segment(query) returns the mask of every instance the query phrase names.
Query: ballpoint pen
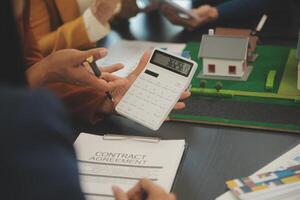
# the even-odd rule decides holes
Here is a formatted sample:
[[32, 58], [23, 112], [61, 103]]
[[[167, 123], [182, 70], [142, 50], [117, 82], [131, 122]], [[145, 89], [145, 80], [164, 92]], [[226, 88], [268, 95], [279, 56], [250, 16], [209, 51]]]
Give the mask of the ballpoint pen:
[[[93, 72], [96, 77], [100, 78], [102, 73], [101, 72], [99, 69], [93, 56], [91, 56], [87, 58], [86, 61], [89, 65], [91, 68]], [[108, 91], [106, 93], [108, 98], [112, 101], [114, 101], [112, 94]]]

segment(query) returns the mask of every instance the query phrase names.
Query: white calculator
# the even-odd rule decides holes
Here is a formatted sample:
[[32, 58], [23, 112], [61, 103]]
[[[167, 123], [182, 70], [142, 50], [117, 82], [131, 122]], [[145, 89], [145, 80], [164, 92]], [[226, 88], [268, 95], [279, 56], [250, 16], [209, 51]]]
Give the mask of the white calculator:
[[195, 73], [198, 64], [191, 60], [171, 54], [169, 52], [159, 49], [154, 49], [154, 50], [150, 59], [146, 66], [118, 104], [116, 110], [119, 114], [128, 118], [140, 124], [153, 130], [158, 130], [173, 108], [178, 101], [181, 95], [188, 87]]

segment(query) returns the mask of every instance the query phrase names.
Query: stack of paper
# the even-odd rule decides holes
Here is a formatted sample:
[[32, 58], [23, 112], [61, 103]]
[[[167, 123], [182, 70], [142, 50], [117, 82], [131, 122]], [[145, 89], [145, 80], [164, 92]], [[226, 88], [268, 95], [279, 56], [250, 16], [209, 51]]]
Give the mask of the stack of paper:
[[243, 178], [229, 181], [226, 183], [228, 187], [234, 195], [243, 200], [262, 200], [262, 199], [266, 200], [270, 199], [271, 200], [295, 199], [300, 199], [300, 165], [295, 165], [297, 166], [290, 167], [284, 170], [277, 171], [264, 173]]
[[[296, 165], [300, 165], [300, 144], [299, 144], [292, 149], [281, 156], [266, 166], [255, 173], [256, 174], [260, 174], [272, 171], [285, 170], [285, 169]], [[231, 192], [229, 191], [215, 199], [218, 200], [235, 200], [240, 199]]]
[[[253, 176], [260, 174], [263, 174], [272, 171], [280, 171], [284, 170], [293, 166], [300, 165], [300, 144], [299, 144], [292, 149], [281, 156], [263, 168], [256, 172]], [[218, 200], [237, 200], [241, 198], [233, 194], [233, 192], [229, 191], [215, 199]], [[293, 200], [293, 198], [292, 198], [281, 198], [281, 200], [286, 200], [284, 199]], [[300, 188], [298, 185], [299, 190], [297, 191], [298, 193], [300, 192]], [[298, 196], [297, 200], [299, 200], [300, 199]], [[267, 198], [262, 198], [265, 199]]]

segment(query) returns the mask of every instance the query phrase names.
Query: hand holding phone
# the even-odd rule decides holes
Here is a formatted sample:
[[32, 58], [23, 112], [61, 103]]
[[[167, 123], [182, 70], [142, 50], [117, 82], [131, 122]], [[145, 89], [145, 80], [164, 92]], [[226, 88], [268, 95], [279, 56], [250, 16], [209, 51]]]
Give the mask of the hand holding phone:
[[183, 7], [171, 0], [159, 0], [159, 1], [163, 7], [166, 7], [173, 10], [177, 13], [178, 17], [182, 18], [183, 19], [188, 19], [197, 20], [198, 18], [198, 16], [190, 10]]
[[[162, 5], [161, 9], [163, 13], [170, 22], [176, 25], [178, 25], [183, 26], [189, 30], [192, 30], [197, 28], [207, 23], [217, 20], [219, 15], [217, 8], [208, 5], [204, 5], [199, 7], [195, 9], [193, 9], [182, 14], [181, 15], [179, 10], [171, 6], [167, 6], [166, 4]], [[185, 13], [189, 17], [183, 17]]]

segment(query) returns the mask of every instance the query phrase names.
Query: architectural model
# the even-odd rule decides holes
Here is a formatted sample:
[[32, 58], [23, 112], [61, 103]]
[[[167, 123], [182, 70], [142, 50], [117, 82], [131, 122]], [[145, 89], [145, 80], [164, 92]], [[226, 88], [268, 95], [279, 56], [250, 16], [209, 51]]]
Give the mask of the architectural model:
[[226, 77], [236, 77], [240, 78], [244, 76], [248, 72], [249, 68], [247, 58], [248, 58], [249, 42], [249, 37], [241, 37], [237, 36], [235, 37], [231, 36], [211, 35], [203, 35], [201, 44], [199, 52], [199, 57], [203, 59], [203, 76], [210, 76], [219, 77], [217, 76]]

